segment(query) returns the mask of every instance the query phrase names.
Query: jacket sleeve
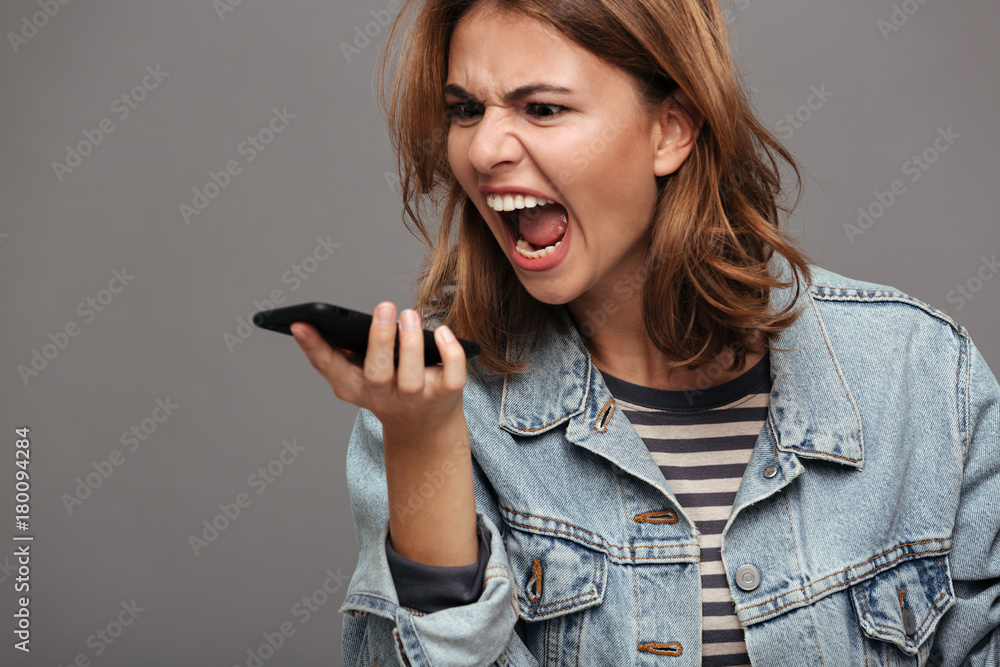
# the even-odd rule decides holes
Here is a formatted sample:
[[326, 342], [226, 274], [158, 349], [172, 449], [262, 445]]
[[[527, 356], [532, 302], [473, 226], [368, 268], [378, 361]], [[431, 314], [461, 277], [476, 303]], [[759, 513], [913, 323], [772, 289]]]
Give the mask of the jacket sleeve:
[[942, 619], [928, 664], [946, 667], [957, 666], [994, 667], [1000, 664], [1000, 508], [1000, 385], [964, 329], [960, 328], [962, 335], [961, 366], [957, 377], [959, 433], [962, 437], [965, 454], [964, 471], [950, 557], [956, 603]]
[[[489, 535], [490, 552], [479, 597], [473, 603], [425, 613], [400, 605], [386, 553], [389, 519], [381, 424], [370, 411], [361, 408], [355, 423], [347, 452], [347, 475], [359, 554], [358, 566], [352, 576], [343, 606], [343, 664], [349, 667], [367, 667], [372, 665], [451, 666], [463, 665], [478, 666], [490, 665], [536, 667], [539, 663], [530, 653], [515, 630], [517, 608], [507, 556], [499, 527], [502, 523], [497, 505], [488, 482], [473, 458], [473, 472], [477, 510]], [[411, 492], [407, 504], [417, 512], [423, 501], [420, 493], [433, 493], [432, 475], [427, 486]]]

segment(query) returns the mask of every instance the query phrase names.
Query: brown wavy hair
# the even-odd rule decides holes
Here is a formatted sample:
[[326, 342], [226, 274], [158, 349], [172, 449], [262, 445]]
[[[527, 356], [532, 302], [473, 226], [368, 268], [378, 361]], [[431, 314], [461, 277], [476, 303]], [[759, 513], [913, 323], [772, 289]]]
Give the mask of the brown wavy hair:
[[[559, 327], [558, 306], [540, 302], [525, 290], [476, 207], [452, 173], [447, 158], [448, 120], [443, 96], [451, 34], [463, 15], [487, 2], [494, 10], [518, 12], [547, 24], [608, 63], [630, 74], [645, 110], [652, 112], [680, 88], [704, 119], [692, 153], [673, 174], [657, 178], [658, 196], [646, 244], [648, 261], [642, 272], [641, 305], [646, 332], [675, 368], [699, 369], [728, 349], [734, 354], [730, 371], [743, 367], [748, 355], [770, 349], [773, 336], [794, 322], [802, 310], [790, 312], [798, 295], [798, 274], [810, 283], [809, 259], [779, 227], [778, 211], [789, 215], [801, 197], [802, 172], [793, 157], [755, 117], [730, 53], [727, 27], [716, 0], [425, 0], [406, 0], [390, 31], [378, 68], [378, 104], [388, 123], [402, 191], [404, 225], [417, 237], [407, 220], [412, 220], [429, 252], [420, 270], [416, 309], [423, 317], [437, 317], [458, 336], [481, 344], [480, 365], [496, 373], [526, 372], [528, 363], [520, 360], [527, 344], [536, 344], [546, 319]], [[796, 296], [779, 312], [769, 313], [770, 289], [795, 284]], [[790, 165], [796, 180], [794, 203], [785, 205], [778, 159]], [[784, 283], [768, 274], [768, 263], [776, 251], [790, 263], [792, 278]], [[423, 221], [425, 202], [440, 209], [440, 225], [433, 239]], [[391, 97], [387, 101], [387, 62], [397, 59]], [[584, 337], [593, 324], [578, 326]], [[452, 227], [458, 213], [457, 241]]]

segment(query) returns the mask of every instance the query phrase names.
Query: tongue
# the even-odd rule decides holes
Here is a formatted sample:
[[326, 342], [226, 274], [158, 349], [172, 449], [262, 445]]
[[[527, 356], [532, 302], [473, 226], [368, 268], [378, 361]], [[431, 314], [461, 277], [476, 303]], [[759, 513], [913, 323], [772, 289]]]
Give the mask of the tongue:
[[518, 224], [520, 235], [526, 240], [537, 247], [544, 247], [555, 244], [565, 233], [568, 222], [567, 213], [564, 207], [559, 204], [553, 203], [546, 206], [520, 210]]

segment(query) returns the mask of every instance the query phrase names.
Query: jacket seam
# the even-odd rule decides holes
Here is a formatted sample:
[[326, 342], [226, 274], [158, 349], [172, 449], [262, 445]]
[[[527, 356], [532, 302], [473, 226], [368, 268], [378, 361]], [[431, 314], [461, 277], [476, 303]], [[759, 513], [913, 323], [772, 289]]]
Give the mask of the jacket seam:
[[550, 637], [551, 633], [549, 630], [549, 621], [547, 620], [545, 625], [544, 632], [545, 636], [543, 652], [543, 665], [548, 663], [549, 656], [549, 649]]
[[[531, 609], [536, 612], [545, 610], [552, 611], [545, 608], [562, 605], [568, 603], [581, 597], [598, 595], [598, 592], [594, 586], [594, 590], [583, 592], [571, 597], [540, 605], [531, 605]], [[594, 570], [593, 577], [591, 584], [598, 579], [598, 570], [599, 554], [594, 553]]]
[[[944, 568], [944, 559], [938, 561], [937, 568], [939, 585], [941, 585], [941, 593], [938, 598], [934, 601], [935, 609], [935, 613], [927, 617], [920, 627], [923, 628], [925, 622], [930, 627], [935, 619], [942, 613], [943, 607], [937, 607], [938, 601], [945, 598], [948, 594], [947, 577]], [[921, 635], [925, 632], [922, 628], [919, 632]]]
[[582, 629], [584, 625], [585, 621], [585, 615], [581, 614], [578, 619], [578, 635], [576, 649], [576, 667], [579, 667], [580, 663], [580, 652], [582, 641]]
[[[794, 529], [792, 523], [790, 509], [789, 510], [787, 495], [783, 494], [783, 499], [789, 526], [789, 534], [792, 540], [792, 546], [793, 554], [795, 558], [800, 582], [804, 583], [805, 579], [803, 575], [801, 565], [797, 553], [797, 541], [795, 540]], [[817, 635], [811, 607], [811, 605], [808, 609], [810, 624], [812, 630], [820, 661], [820, 664], [823, 664], [822, 654]]]
[[515, 613], [515, 616], [519, 616], [519, 607], [516, 601], [514, 589], [515, 585], [509, 576], [506, 568], [500, 565], [486, 567], [485, 573], [489, 573], [491, 569], [495, 572], [484, 576], [484, 589], [485, 587], [485, 582], [491, 579], [502, 577], [507, 580], [511, 590], [510, 595], [512, 607]]
[[349, 591], [348, 597], [356, 595], [363, 595], [386, 601], [397, 606], [400, 604], [378, 593], [372, 591], [360, 590], [355, 591]]
[[[504, 519], [511, 525], [551, 533], [563, 534], [582, 541], [599, 549], [602, 553], [606, 553], [606, 546], [610, 546], [616, 549], [625, 550], [631, 550], [635, 548], [616, 544], [580, 527], [568, 522], [563, 522], [550, 518], [521, 512], [506, 507], [502, 508], [514, 514], [536, 518], [570, 526], [595, 538], [602, 540], [602, 543], [592, 541], [566, 531], [550, 528], [540, 528], [508, 519]], [[669, 545], [640, 544], [637, 548], [677, 548], [693, 546], [698, 546], [697, 543], [684, 543], [686, 544]], [[632, 555], [629, 560], [642, 560], [664, 558], [684, 558], [689, 556], [664, 556], [636, 557]]]
[[419, 634], [416, 630], [416, 628], [413, 628], [413, 634], [417, 641], [419, 647], [424, 659], [428, 663], [430, 663], [430, 660], [426, 650], [423, 645]]
[[[834, 301], [876, 302], [887, 301], [897, 302], [912, 306], [921, 310], [954, 329], [960, 326], [946, 314], [923, 301], [899, 290], [868, 290], [873, 294], [837, 294], [825, 292], [811, 291], [814, 296], [823, 300]], [[824, 285], [813, 285], [816, 287], [829, 290], [841, 291], [848, 289], [858, 292], [864, 291], [857, 288], [849, 288]]]
[[[816, 584], [824, 580], [860, 566], [865, 565], [902, 547], [939, 542], [951, 540], [953, 535], [949, 535], [948, 537], [907, 543], [902, 544], [895, 547], [862, 562], [824, 576], [812, 582], [812, 584]], [[743, 608], [748, 609], [758, 606], [777, 600], [789, 593], [806, 589], [805, 585], [767, 600]], [[899, 559], [897, 558], [873, 570], [872, 573], [878, 572]], [[923, 554], [939, 553], [948, 551], [948, 549], [941, 549], [934, 551], [923, 552]], [[899, 557], [904, 557], [911, 554], [904, 554]]]
[[[639, 596], [638, 579], [634, 566], [629, 568], [629, 573], [632, 580], [635, 594], [635, 605], [634, 610], [636, 617], [636, 647], [640, 643], [641, 633], [641, 628], [640, 621], [641, 621]], [[639, 653], [637, 650], [635, 666], [639, 667]]]
[[855, 420], [859, 445], [862, 452], [861, 457], [857, 460], [853, 460], [846, 457], [842, 457], [832, 454], [827, 454], [836, 458], [842, 458], [849, 461], [856, 462], [863, 460], [864, 443], [860, 418], [856, 406], [845, 381], [838, 362], [832, 350], [826, 328], [816, 308], [814, 300], [810, 298], [810, 305], [815, 315], [829, 355], [838, 376], [843, 390], [852, 410]]
[[[914, 633], [914, 637], [913, 642], [915, 647], [917, 637], [923, 634], [922, 628], [939, 615], [941, 610], [935, 606], [946, 596], [947, 590], [941, 586], [941, 576], [942, 572], [940, 562], [935, 564], [935, 576], [940, 592], [938, 596], [930, 604], [931, 608], [935, 609], [935, 613], [926, 615], [919, 628]], [[907, 638], [905, 632], [901, 632], [899, 628], [895, 626], [890, 626], [874, 622], [874, 615], [871, 611], [869, 596], [867, 594], [863, 594], [866, 609], [872, 618], [872, 626], [882, 628], [888, 631], [886, 634], [897, 636], [906, 644]]]
[[[886, 569], [900, 560], [915, 554], [903, 554], [869, 573], [860, 574], [828, 587], [811, 595], [807, 595], [800, 601], [796, 601], [790, 602], [767, 612], [745, 619], [748, 621], [754, 620], [771, 614], [787, 607], [803, 602], [808, 602], [831, 590], [857, 580], [865, 578], [871, 575], [875, 575]], [[745, 607], [742, 609], [750, 609], [779, 599], [793, 592], [804, 589], [804, 586], [789, 591], [766, 601]], [[934, 554], [945, 553], [950, 549], [941, 549], [936, 551], [925, 552], [917, 555], [924, 557]], [[827, 575], [825, 578], [834, 575]], [[940, 540], [930, 540], [933, 541], [942, 541]]]
[[778, 435], [773, 421], [771, 409], [772, 405], [769, 400], [768, 413], [766, 423], [771, 432], [773, 445], [774, 454], [775, 458], [780, 460], [778, 444]]
[[817, 456], [828, 457], [839, 459], [853, 463], [857, 463], [863, 461], [863, 455], [861, 458], [855, 459], [826, 452], [818, 452], [815, 450], [807, 450], [792, 446], [783, 446], [784, 450], [798, 452], [804, 454]]
[[960, 412], [964, 417], [962, 426], [964, 438], [963, 467], [968, 458], [970, 431], [970, 422], [971, 418], [969, 402], [970, 380], [972, 369], [971, 360], [970, 339], [963, 329], [960, 333], [962, 337], [962, 344], [960, 347], [959, 373], [961, 374], [964, 365], [965, 385], [965, 391], [960, 393], [962, 394], [959, 400], [961, 401]]
[[503, 410], [503, 420], [518, 430], [531, 432], [538, 431], [545, 429], [564, 420], [576, 412], [581, 412], [585, 417], [586, 412], [585, 407], [587, 404], [590, 391], [590, 387], [591, 381], [588, 372], [587, 384], [581, 407], [574, 411], [561, 416], [543, 425], [533, 428], [518, 426], [514, 426], [507, 418], [507, 408], [508, 402], [507, 398], [508, 374], [504, 374], [504, 384], [502, 392]]

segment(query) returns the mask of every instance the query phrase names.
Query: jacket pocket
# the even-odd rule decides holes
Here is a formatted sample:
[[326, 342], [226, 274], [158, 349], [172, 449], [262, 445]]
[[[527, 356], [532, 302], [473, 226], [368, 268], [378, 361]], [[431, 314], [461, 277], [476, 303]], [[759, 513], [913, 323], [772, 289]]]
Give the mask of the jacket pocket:
[[956, 602], [947, 554], [906, 561], [884, 570], [869, 579], [854, 585], [851, 589], [852, 602], [864, 636], [884, 643], [883, 648], [890, 649], [886, 644], [892, 644], [907, 655], [919, 657], [919, 664], [923, 664], [931, 644], [928, 640], [933, 634], [942, 616]]
[[553, 618], [599, 605], [603, 600], [607, 579], [607, 554], [584, 546], [550, 532], [537, 533], [507, 526], [503, 538], [514, 580], [514, 586], [521, 617], [530, 622]]

